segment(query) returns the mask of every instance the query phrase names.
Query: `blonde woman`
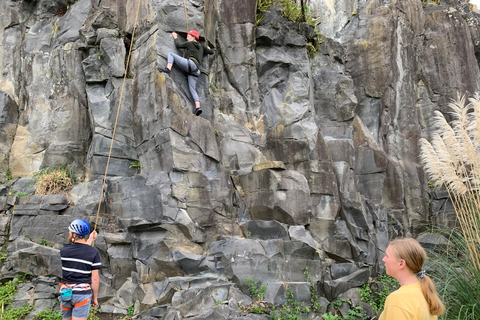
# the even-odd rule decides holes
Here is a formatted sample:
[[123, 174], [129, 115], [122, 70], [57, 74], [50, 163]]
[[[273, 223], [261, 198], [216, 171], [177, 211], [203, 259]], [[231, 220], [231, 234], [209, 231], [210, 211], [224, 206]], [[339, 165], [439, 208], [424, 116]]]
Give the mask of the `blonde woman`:
[[432, 281], [425, 273], [423, 266], [426, 259], [426, 255], [425, 251], [416, 240], [409, 238], [397, 239], [389, 243], [385, 256], [382, 261], [385, 263], [386, 273], [396, 279], [399, 283], [401, 287], [397, 290], [393, 292], [386, 298], [384, 310], [380, 316], [380, 320], [437, 320], [439, 315], [441, 315], [445, 312], [445, 308], [438, 295]]

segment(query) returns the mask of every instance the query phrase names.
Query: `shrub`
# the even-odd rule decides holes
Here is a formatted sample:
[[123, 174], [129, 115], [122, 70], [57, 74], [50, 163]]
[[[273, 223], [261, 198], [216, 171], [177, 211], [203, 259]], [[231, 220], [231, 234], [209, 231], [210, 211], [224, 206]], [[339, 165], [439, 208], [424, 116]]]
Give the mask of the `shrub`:
[[438, 111], [434, 111], [434, 127], [431, 142], [421, 138], [419, 142], [421, 147], [421, 158], [424, 168], [432, 183], [436, 189], [445, 187], [452, 203], [465, 240], [467, 251], [470, 255], [470, 261], [476, 269], [480, 272], [480, 251], [477, 245], [480, 238], [480, 213], [477, 209], [480, 205], [480, 195], [478, 191], [480, 178], [480, 159], [477, 152], [480, 141], [479, 123], [480, 119], [480, 96], [478, 92], [467, 104], [465, 96], [459, 98], [449, 104], [453, 121], [449, 124], [442, 113]]
[[26, 303], [22, 307], [18, 308], [9, 308], [5, 309], [3, 313], [1, 315], [1, 319], [4, 320], [18, 320], [25, 319], [28, 314], [32, 311], [34, 310], [34, 306]]
[[26, 275], [16, 277], [12, 280], [8, 281], [0, 286], [0, 306], [3, 311], [0, 315], [0, 319], [5, 320], [16, 320], [23, 319], [34, 309], [33, 305], [26, 304], [19, 308], [10, 308], [10, 305], [13, 301], [17, 293], [17, 289], [18, 285], [24, 281]]
[[311, 56], [315, 55], [319, 50], [319, 46], [323, 41], [323, 36], [317, 31], [318, 19], [314, 17], [310, 8], [305, 4], [304, 0], [301, 0], [299, 5], [296, 0], [258, 0], [257, 4], [256, 23], [257, 25], [263, 21], [265, 13], [271, 5], [280, 4], [282, 15], [288, 20], [297, 23], [306, 23], [314, 27], [314, 37], [307, 44], [307, 50]]
[[309, 312], [309, 308], [299, 304], [297, 300], [295, 300], [293, 294], [290, 289], [287, 289], [286, 304], [282, 305], [277, 308], [273, 308], [271, 313], [270, 313], [269, 317], [274, 320], [301, 320], [303, 315]]
[[259, 283], [255, 281], [253, 277], [251, 279], [247, 277], [246, 278], [246, 283], [248, 287], [250, 294], [250, 296], [254, 299], [259, 300], [263, 300], [267, 287], [263, 285], [259, 285]]
[[372, 307], [376, 313], [381, 313], [384, 308], [385, 301], [388, 295], [399, 288], [399, 284], [394, 278], [389, 276], [384, 273], [384, 274], [378, 276], [375, 281], [370, 282], [365, 284], [360, 291], [360, 300], [372, 306]]
[[41, 194], [46, 195], [59, 193], [66, 192], [71, 188], [74, 182], [73, 171], [67, 167], [67, 168], [61, 167], [57, 169], [52, 168], [48, 168], [40, 171], [35, 174], [36, 179], [35, 190], [35, 194]]
[[37, 320], [62, 320], [62, 318], [61, 314], [59, 310], [54, 310], [51, 308], [47, 308], [37, 313], [37, 315], [32, 319]]
[[[431, 270], [429, 274], [435, 282], [438, 293], [444, 303], [446, 308], [446, 312], [442, 317], [443, 320], [452, 320], [456, 319], [469, 320], [480, 319], [480, 310], [478, 303], [480, 296], [480, 272], [476, 267], [468, 253], [468, 246], [461, 231], [457, 229], [440, 231], [450, 240], [450, 245], [448, 249], [434, 250], [428, 250], [428, 255], [431, 261]], [[480, 245], [477, 241], [474, 245], [479, 249]]]

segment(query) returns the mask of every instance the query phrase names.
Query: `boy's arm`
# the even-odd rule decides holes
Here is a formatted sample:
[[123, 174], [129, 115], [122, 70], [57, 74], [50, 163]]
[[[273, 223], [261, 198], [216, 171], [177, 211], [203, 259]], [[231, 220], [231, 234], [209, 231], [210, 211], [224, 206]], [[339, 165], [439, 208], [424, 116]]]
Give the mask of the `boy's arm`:
[[97, 235], [97, 232], [94, 230], [90, 235], [88, 239], [87, 241], [86, 239], [86, 244], [91, 245], [92, 245], [92, 242], [96, 239]]
[[92, 270], [91, 279], [92, 299], [91, 303], [93, 307], [94, 306], [98, 305], [98, 300], [99, 280], [99, 271], [97, 268], [96, 270]]

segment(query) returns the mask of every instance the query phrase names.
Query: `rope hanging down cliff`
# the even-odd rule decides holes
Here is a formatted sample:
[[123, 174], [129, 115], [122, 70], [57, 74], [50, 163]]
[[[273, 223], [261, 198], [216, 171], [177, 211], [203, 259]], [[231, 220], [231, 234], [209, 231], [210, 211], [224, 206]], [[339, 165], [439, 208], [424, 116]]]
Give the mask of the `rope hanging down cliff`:
[[109, 164], [115, 136], [116, 130], [119, 114], [121, 103], [122, 101], [124, 88], [127, 76], [127, 72], [129, 65], [132, 50], [134, 41], [135, 32], [137, 24], [139, 11], [141, 2], [141, 0], [139, 0], [136, 15], [135, 21], [132, 33], [131, 43], [128, 54], [126, 63], [122, 87], [119, 101], [117, 109], [117, 112], [112, 135], [110, 148], [107, 161], [105, 172], [102, 185], [96, 218], [94, 230], [96, 231], [99, 215], [100, 210], [102, 201]]
[[[113, 148], [113, 144], [115, 136], [118, 120], [120, 108], [123, 97], [123, 93], [126, 80], [128, 72], [129, 64], [134, 41], [135, 33], [136, 28], [137, 24], [141, 0], [139, 0], [138, 3], [135, 21], [132, 33], [131, 43], [125, 66], [125, 70], [124, 75], [120, 97], [117, 109], [116, 120], [115, 118], [114, 129], [112, 135], [110, 147], [104, 176], [102, 184], [102, 187], [100, 195], [96, 217], [94, 229], [96, 232], [100, 210], [103, 197], [108, 170], [111, 154]], [[186, 21], [187, 31], [188, 29], [188, 17], [186, 5], [185, 0], [184, 1], [184, 5]]]

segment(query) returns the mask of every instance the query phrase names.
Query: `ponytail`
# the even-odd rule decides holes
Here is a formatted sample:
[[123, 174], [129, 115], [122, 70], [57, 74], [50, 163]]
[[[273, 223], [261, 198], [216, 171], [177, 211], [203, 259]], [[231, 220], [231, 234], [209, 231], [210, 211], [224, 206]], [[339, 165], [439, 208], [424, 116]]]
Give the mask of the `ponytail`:
[[429, 306], [430, 313], [437, 316], [442, 315], [445, 311], [445, 307], [439, 297], [436, 290], [433, 281], [427, 276], [425, 276], [420, 280], [422, 292]]
[[434, 284], [430, 278], [425, 275], [425, 271], [423, 270], [423, 266], [426, 259], [426, 252], [417, 241], [411, 238], [398, 238], [389, 243], [396, 257], [404, 260], [407, 266], [420, 280], [422, 292], [429, 307], [430, 314], [435, 315], [443, 315], [446, 309], [437, 293]]

